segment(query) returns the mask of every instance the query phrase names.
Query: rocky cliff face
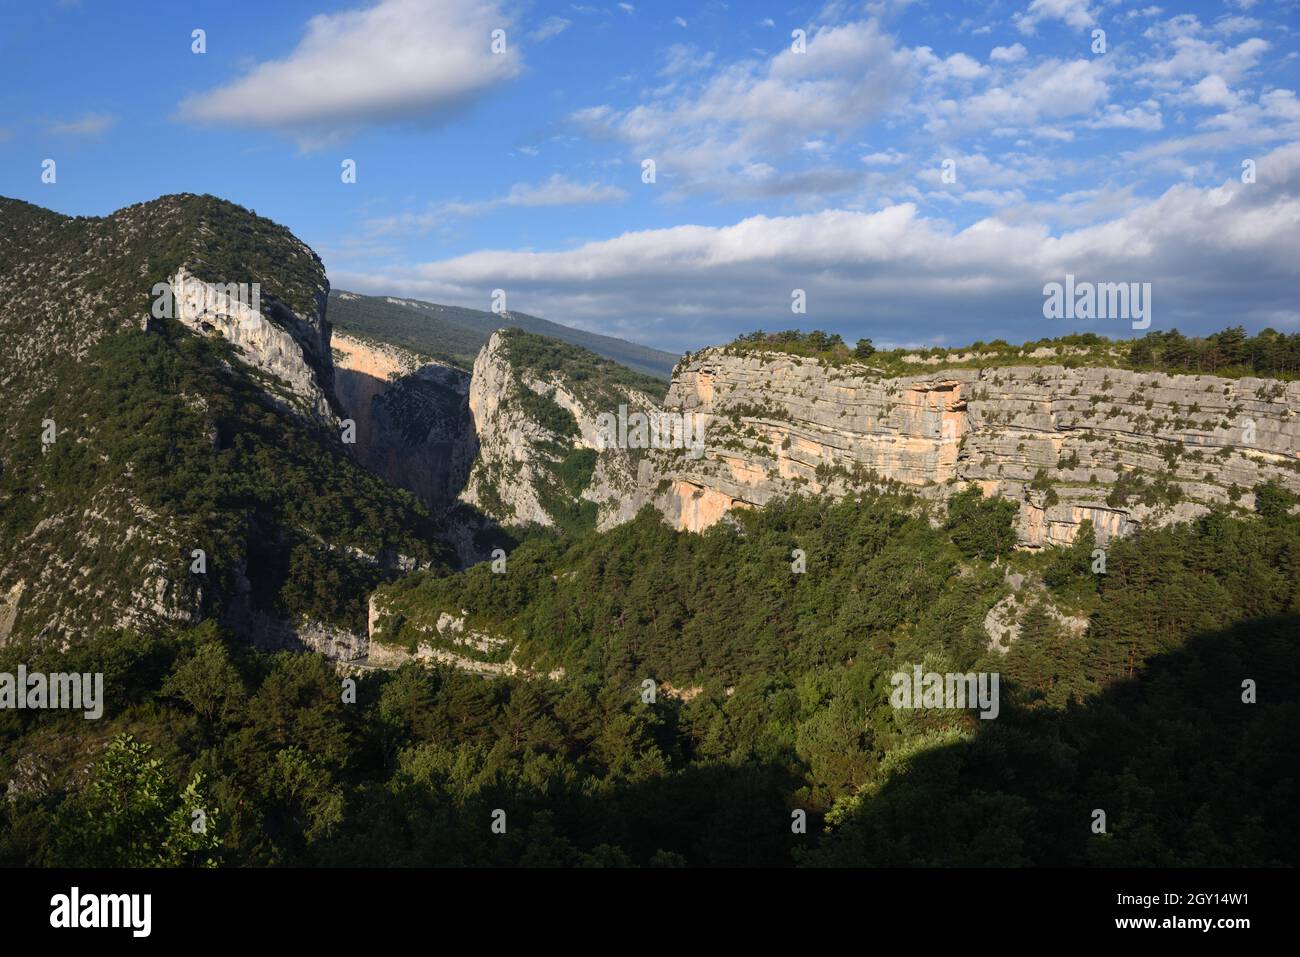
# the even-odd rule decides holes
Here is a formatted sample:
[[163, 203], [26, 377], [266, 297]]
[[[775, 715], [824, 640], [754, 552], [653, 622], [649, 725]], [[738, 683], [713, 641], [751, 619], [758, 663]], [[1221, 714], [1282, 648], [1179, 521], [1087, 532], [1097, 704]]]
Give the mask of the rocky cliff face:
[[543, 457], [542, 449], [559, 438], [553, 431], [530, 418], [518, 403], [512, 406], [510, 399], [518, 397], [523, 386], [520, 377], [504, 355], [504, 339], [499, 332], [493, 334], [476, 358], [471, 375], [468, 404], [480, 453], [471, 470], [462, 500], [482, 509], [497, 519], [515, 524], [535, 523], [548, 526], [555, 523], [540, 501], [543, 461], [549, 462], [552, 456]]
[[665, 406], [702, 415], [707, 453], [697, 461], [679, 453], [655, 453], [638, 481], [639, 501], [652, 501], [678, 527], [699, 531], [735, 508], [760, 506], [779, 495], [800, 492], [837, 496], [871, 484], [895, 482], [940, 498], [970, 483], [1020, 503], [1017, 534], [1028, 547], [1070, 542], [1082, 521], [1091, 520], [1102, 540], [1140, 525], [1193, 517], [1217, 502], [1251, 505], [1250, 487], [1272, 478], [1300, 492], [1300, 383], [1048, 366], [948, 370], [881, 379], [854, 365], [834, 366], [780, 353], [737, 355], [716, 348], [696, 355], [679, 367]]
[[260, 285], [255, 291], [249, 283], [216, 284], [202, 281], [182, 267], [170, 281], [175, 307], [175, 318], [203, 335], [219, 335], [234, 345], [243, 359], [267, 376], [267, 393], [284, 407], [327, 426], [334, 426], [334, 416], [327, 396], [332, 384], [333, 367], [330, 361], [330, 329], [324, 318], [328, 289], [323, 277], [310, 314], [299, 315], [286, 305], [271, 298], [262, 299]]
[[654, 409], [654, 400], [640, 390], [591, 379], [576, 379], [560, 370], [531, 368], [511, 345], [538, 338], [514, 331], [497, 331], [479, 353], [471, 376], [468, 403], [479, 450], [461, 499], [505, 524], [564, 525], [573, 506], [590, 502], [598, 528], [617, 523], [636, 492], [637, 460], [626, 448], [602, 447], [597, 428], [597, 416], [615, 411], [620, 403], [635, 409]]
[[356, 422], [355, 458], [392, 483], [415, 493], [432, 508], [444, 507], [455, 499], [463, 485], [478, 447], [470, 416], [469, 394], [470, 376], [459, 369], [402, 348], [335, 330], [333, 340], [335, 394], [345, 416]]

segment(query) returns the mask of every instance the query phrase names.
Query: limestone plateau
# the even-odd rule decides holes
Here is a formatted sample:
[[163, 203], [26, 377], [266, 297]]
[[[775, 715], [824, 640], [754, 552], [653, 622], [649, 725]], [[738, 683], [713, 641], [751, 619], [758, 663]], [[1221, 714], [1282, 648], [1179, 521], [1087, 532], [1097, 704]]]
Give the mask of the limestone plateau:
[[[1100, 540], [1130, 532], [1139, 524], [1162, 524], [1203, 515], [1211, 505], [1232, 503], [1233, 486], [1244, 491], [1270, 479], [1300, 491], [1300, 382], [1040, 365], [947, 370], [893, 378], [776, 353], [740, 356], [710, 348], [679, 365], [665, 403], [669, 408], [705, 416], [706, 453], [702, 459], [662, 456], [642, 482], [668, 480], [672, 486], [653, 500], [678, 527], [697, 530], [716, 522], [731, 508], [761, 506], [777, 495], [800, 492], [838, 496], [872, 482], [893, 481], [942, 497], [970, 483], [1019, 503], [1018, 536], [1026, 547], [1070, 543], [1082, 521], [1092, 521]], [[1174, 502], [1115, 501], [1124, 475], [1156, 477], [1181, 491]], [[1249, 492], [1237, 500], [1249, 507]]]

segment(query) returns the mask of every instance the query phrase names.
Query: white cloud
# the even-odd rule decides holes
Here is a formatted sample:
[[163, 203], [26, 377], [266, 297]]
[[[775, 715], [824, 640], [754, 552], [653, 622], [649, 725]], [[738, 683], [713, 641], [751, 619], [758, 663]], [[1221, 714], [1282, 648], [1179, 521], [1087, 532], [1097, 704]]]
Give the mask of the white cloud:
[[1140, 105], [1125, 109], [1116, 104], [1108, 104], [1104, 113], [1088, 124], [1093, 128], [1101, 129], [1110, 128], [1121, 128], [1148, 131], [1156, 131], [1163, 128], [1163, 120], [1158, 103], [1154, 101], [1147, 101]]
[[1028, 54], [1026, 49], [1021, 43], [1016, 43], [1009, 46], [997, 46], [991, 52], [989, 58], [991, 62], [1004, 63], [1013, 63], [1021, 60]]
[[[1232, 177], [1213, 189], [1178, 184], [1154, 199], [1132, 202], [1116, 217], [1054, 234], [1044, 223], [987, 217], [960, 230], [905, 203], [870, 212], [831, 210], [795, 216], [753, 216], [724, 227], [688, 225], [629, 233], [562, 252], [484, 251], [383, 274], [340, 277], [347, 288], [378, 289], [443, 301], [485, 302], [492, 287], [508, 288], [519, 308], [605, 331], [604, 317], [624, 317], [621, 331], [679, 348], [702, 346], [701, 328], [713, 341], [788, 317], [790, 288], [808, 289], [811, 322], [823, 328], [855, 328], [866, 334], [905, 323], [933, 339], [941, 330], [968, 341], [1018, 327], [1023, 338], [1067, 332], [1041, 319], [1042, 285], [1070, 273], [1098, 281], [1148, 281], [1154, 283], [1155, 328], [1222, 325], [1226, 314], [1236, 323], [1265, 315], [1300, 324], [1294, 292], [1300, 269], [1292, 251], [1300, 245], [1300, 145], [1298, 141], [1259, 159], [1259, 183], [1246, 186]], [[1014, 193], [980, 192], [983, 201], [1015, 200]], [[1124, 335], [1129, 327], [1099, 323], [1096, 332]], [[864, 302], [878, 326], [862, 325]]]
[[[898, 49], [873, 21], [811, 31], [806, 54], [787, 49], [765, 60], [746, 60], [723, 66], [675, 98], [658, 98], [621, 112], [604, 105], [576, 112], [570, 119], [592, 133], [615, 136], [628, 144], [636, 158], [655, 157], [661, 182], [679, 190], [732, 189], [742, 171], [761, 163], [767, 166], [799, 151], [809, 139], [831, 140], [835, 135], [855, 130], [889, 110], [917, 63], [910, 53]], [[800, 179], [783, 179], [782, 192]], [[803, 183], [824, 182], [805, 173]]]
[[891, 149], [875, 152], [861, 156], [861, 162], [873, 166], [883, 166], [896, 165], [907, 159], [907, 155], [896, 150]]
[[1086, 0], [1033, 0], [1025, 13], [1014, 15], [1013, 19], [1018, 29], [1023, 33], [1031, 35], [1035, 33], [1038, 22], [1046, 20], [1056, 20], [1076, 29], [1083, 29], [1093, 26], [1096, 22], [1095, 16]]
[[1154, 5], [1143, 8], [1134, 8], [1125, 12], [1119, 19], [1132, 21], [1131, 20], [1158, 16], [1164, 12], [1163, 8]]
[[594, 183], [577, 183], [558, 173], [539, 185], [515, 184], [505, 196], [490, 204], [497, 205], [532, 207], [557, 206], [615, 202], [625, 199], [628, 194], [623, 189], [609, 185]]
[[51, 122], [48, 126], [49, 132], [57, 135], [93, 138], [102, 135], [117, 124], [119, 118], [115, 115], [106, 113], [87, 113], [75, 119], [64, 121]]
[[564, 32], [573, 22], [560, 16], [551, 16], [542, 22], [530, 35], [530, 39], [537, 41], [543, 41]]
[[970, 56], [959, 52], [941, 60], [937, 60], [929, 65], [927, 72], [931, 79], [940, 82], [952, 80], [970, 80], [978, 77], [985, 72], [986, 68]]
[[671, 44], [664, 53], [664, 65], [658, 72], [659, 76], [673, 78], [700, 72], [711, 67], [714, 59], [714, 53], [700, 50], [692, 44]]
[[1237, 33], [1249, 32], [1261, 30], [1264, 26], [1263, 22], [1253, 17], [1235, 16], [1229, 16], [1216, 21], [1214, 25], [1214, 30], [1225, 35], [1231, 35]]
[[1174, 89], [1185, 82], [1216, 74], [1229, 84], [1239, 81], [1245, 73], [1255, 67], [1263, 53], [1269, 49], [1270, 43], [1260, 38], [1251, 38], [1233, 47], [1226, 47], [1217, 41], [1207, 41], [1184, 33], [1173, 38], [1173, 53], [1166, 58], [1152, 61], [1139, 65], [1136, 72]]
[[1239, 104], [1239, 98], [1228, 86], [1224, 79], [1217, 75], [1210, 75], [1201, 80], [1188, 90], [1184, 98], [1198, 105], [1208, 107], [1222, 107], [1231, 109]]
[[[510, 20], [492, 0], [385, 0], [362, 9], [311, 17], [303, 40], [284, 58], [261, 63], [228, 84], [183, 100], [180, 116], [195, 122], [288, 130], [305, 145], [319, 145], [361, 125], [390, 121], [441, 119], [521, 71], [523, 64], [509, 33]], [[491, 32], [496, 29], [507, 30], [506, 53], [491, 53]]]
[[931, 132], [940, 133], [950, 130], [992, 129], [1004, 133], [1033, 128], [1055, 121], [1092, 114], [1106, 102], [1109, 92], [1106, 80], [1110, 67], [1103, 58], [1071, 61], [1045, 60], [1021, 73], [1009, 84], [990, 87], [961, 101], [942, 101], [925, 106], [930, 115], [927, 127]]
[[534, 208], [600, 204], [620, 202], [627, 198], [627, 191], [609, 184], [576, 182], [559, 173], [538, 184], [516, 183], [505, 194], [488, 200], [441, 203], [424, 212], [409, 212], [398, 215], [371, 219], [366, 224], [368, 235], [375, 236], [424, 233], [455, 218], [479, 215], [503, 207]]

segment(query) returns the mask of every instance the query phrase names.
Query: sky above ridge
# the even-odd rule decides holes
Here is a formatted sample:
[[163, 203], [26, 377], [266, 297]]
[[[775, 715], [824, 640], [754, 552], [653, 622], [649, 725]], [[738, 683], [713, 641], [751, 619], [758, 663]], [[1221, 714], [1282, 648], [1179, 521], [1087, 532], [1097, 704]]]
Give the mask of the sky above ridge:
[[[1032, 339], [1088, 330], [1111, 336], [1138, 335], [1128, 318], [1046, 319], [1043, 285], [1054, 282], [1151, 283], [1151, 328], [1205, 333], [1233, 324], [1300, 332], [1300, 0], [1160, 3], [1063, 0], [1000, 2], [486, 2], [482, 0], [207, 2], [0, 0], [0, 193], [70, 214], [98, 215], [169, 192], [210, 192], [283, 223], [322, 255], [333, 287], [489, 309], [494, 290], [504, 290], [508, 308], [676, 352], [728, 340], [752, 329], [820, 328], [888, 347]], [[44, 160], [55, 160], [55, 182], [42, 182]]]

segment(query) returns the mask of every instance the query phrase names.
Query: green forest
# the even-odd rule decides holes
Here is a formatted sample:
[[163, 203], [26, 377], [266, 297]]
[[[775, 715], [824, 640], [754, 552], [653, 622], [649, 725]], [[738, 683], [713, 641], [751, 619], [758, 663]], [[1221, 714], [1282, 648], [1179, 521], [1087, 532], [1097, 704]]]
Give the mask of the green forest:
[[[989, 367], [999, 365], [1061, 365], [1067, 368], [1101, 366], [1176, 374], [1204, 374], [1232, 378], [1255, 376], [1287, 380], [1300, 376], [1300, 333], [1285, 334], [1269, 327], [1252, 336], [1240, 325], [1204, 336], [1187, 336], [1175, 329], [1164, 331], [1155, 330], [1130, 340], [1113, 340], [1094, 333], [1077, 333], [1014, 344], [1001, 339], [974, 342], [967, 347], [877, 350], [868, 338], [849, 346], [840, 335], [819, 330], [808, 332], [793, 330], [769, 333], [761, 330], [742, 335], [723, 348], [733, 353], [779, 352], [811, 358], [830, 365], [859, 364], [876, 373], [893, 376], [914, 373], [920, 368], [915, 359], [940, 360], [940, 367]], [[1046, 349], [1046, 356], [1033, 354]]]
[[[95, 342], [82, 364], [59, 358], [46, 364], [47, 386], [29, 405], [28, 425], [9, 449], [7, 466], [0, 470], [0, 549], [7, 578], [35, 578], [41, 555], [16, 552], [14, 544], [34, 535], [51, 516], [77, 512], [101, 497], [106, 516], [125, 528], [134, 518], [132, 502], [171, 524], [171, 569], [188, 569], [194, 548], [205, 551], [207, 572], [188, 579], [205, 614], [220, 617], [246, 577], [253, 608], [282, 617], [304, 617], [356, 628], [364, 627], [367, 592], [385, 578], [384, 560], [399, 554], [422, 565], [450, 560], [450, 549], [436, 541], [437, 525], [420, 502], [356, 465], [335, 437], [282, 412], [225, 342], [191, 335], [178, 322], [158, 321], [153, 333], [117, 332]], [[56, 525], [41, 536], [63, 555], [84, 550], [89, 571], [103, 594], [126, 594], [139, 583], [130, 576], [155, 558], [159, 544], [140, 534], [102, 543], [93, 551], [80, 522]], [[61, 437], [45, 449], [40, 442], [42, 416], [60, 423]], [[117, 490], [130, 487], [130, 500]]]
[[[429, 571], [387, 588], [408, 609], [457, 607], [506, 629], [527, 663], [564, 665], [565, 678], [485, 677], [412, 663], [391, 671], [341, 671], [320, 656], [254, 652], [211, 625], [147, 635], [117, 630], [63, 651], [48, 645], [0, 648], [0, 670], [105, 671], [106, 717], [14, 710], [0, 712], [0, 771], [13, 782], [0, 809], [0, 863], [38, 865], [327, 865], [468, 866], [1283, 865], [1300, 859], [1294, 730], [1300, 710], [1300, 524], [1287, 493], [1262, 487], [1253, 517], [1220, 513], [1110, 543], [1104, 575], [1094, 573], [1091, 529], [1070, 547], [1035, 555], [1011, 550], [1010, 515], [996, 500], [961, 499], [941, 525], [913, 498], [878, 495], [832, 504], [796, 497], [696, 535], [672, 530], [648, 512], [624, 527], [574, 538], [529, 537], [510, 554], [506, 573]], [[888, 677], [917, 663], [932, 671], [998, 671], [1002, 676], [1000, 717], [982, 722], [974, 711], [893, 709]], [[1032, 604], [1008, 653], [989, 651], [981, 622], [1015, 575]], [[1063, 627], [1057, 611], [1089, 619], [1086, 634]], [[1106, 833], [1091, 829], [1095, 809], [1106, 812]], [[1257, 700], [1243, 701], [1245, 681], [1255, 682]], [[804, 571], [792, 570], [793, 550], [803, 551]], [[660, 688], [647, 702], [644, 680]]]

